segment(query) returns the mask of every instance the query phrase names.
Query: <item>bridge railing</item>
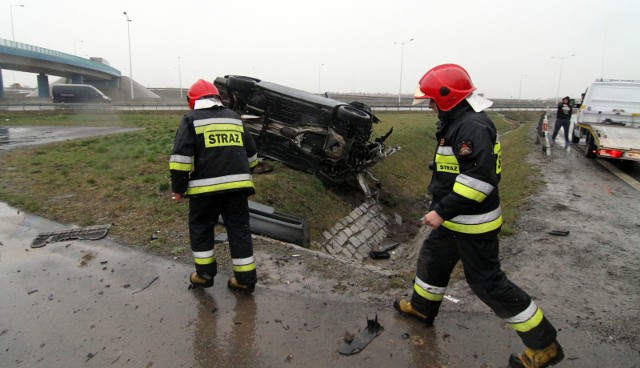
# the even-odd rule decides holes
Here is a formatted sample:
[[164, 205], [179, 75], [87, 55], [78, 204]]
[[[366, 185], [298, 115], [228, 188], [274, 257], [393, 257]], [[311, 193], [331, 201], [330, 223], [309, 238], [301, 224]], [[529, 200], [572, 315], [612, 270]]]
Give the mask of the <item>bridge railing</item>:
[[62, 52], [41, 47], [0, 38], [0, 51], [10, 54], [14, 54], [18, 56], [37, 57], [39, 54], [44, 59], [51, 61], [59, 61], [54, 58], [62, 59], [67, 63], [72, 65], [97, 70], [120, 77], [120, 71], [108, 65]]

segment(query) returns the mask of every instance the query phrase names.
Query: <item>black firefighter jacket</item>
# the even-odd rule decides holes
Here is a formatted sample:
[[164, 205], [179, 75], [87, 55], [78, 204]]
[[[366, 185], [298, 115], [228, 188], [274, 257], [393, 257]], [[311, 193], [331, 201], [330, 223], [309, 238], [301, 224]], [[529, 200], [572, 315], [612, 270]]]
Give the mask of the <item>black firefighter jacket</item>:
[[191, 196], [208, 195], [233, 191], [245, 191], [250, 195], [255, 193], [251, 171], [258, 163], [256, 146], [249, 132], [245, 127], [238, 114], [225, 107], [213, 107], [204, 109], [194, 109], [184, 115], [177, 130], [169, 163], [173, 192]]
[[475, 112], [468, 104], [464, 103], [447, 112], [440, 113], [439, 129], [436, 135], [438, 142], [434, 163], [434, 171], [429, 188], [434, 197], [430, 208], [445, 220], [442, 226], [456, 233], [475, 236], [498, 234], [502, 222], [498, 186], [501, 174], [501, 150], [497, 131], [492, 121], [484, 112]]

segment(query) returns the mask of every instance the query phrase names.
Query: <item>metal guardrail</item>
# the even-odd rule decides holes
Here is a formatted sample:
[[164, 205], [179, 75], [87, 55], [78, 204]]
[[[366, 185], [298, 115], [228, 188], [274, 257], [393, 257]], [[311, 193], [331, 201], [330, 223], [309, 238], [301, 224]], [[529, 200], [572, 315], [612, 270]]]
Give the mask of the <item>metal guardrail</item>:
[[15, 112], [38, 111], [185, 111], [189, 108], [183, 103], [120, 103], [104, 104], [82, 103], [50, 103], [43, 102], [39, 103], [0, 103], [0, 111]]
[[[38, 103], [0, 103], [0, 111], [18, 112], [25, 111], [185, 111], [189, 108], [183, 103], [149, 102], [116, 103], [106, 104], [78, 103], [62, 103], [40, 102]], [[494, 105], [487, 111], [546, 111], [549, 107], [543, 106]], [[404, 112], [427, 111], [431, 110], [426, 106], [372, 106], [373, 111], [391, 111]]]

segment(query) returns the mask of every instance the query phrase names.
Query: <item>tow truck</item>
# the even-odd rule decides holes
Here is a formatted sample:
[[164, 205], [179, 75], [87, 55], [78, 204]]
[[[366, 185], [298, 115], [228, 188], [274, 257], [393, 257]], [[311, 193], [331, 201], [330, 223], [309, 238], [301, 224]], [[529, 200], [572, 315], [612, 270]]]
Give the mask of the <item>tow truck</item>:
[[572, 138], [572, 143], [579, 143], [581, 138], [585, 138], [585, 146], [584, 153], [587, 158], [594, 158], [598, 157], [612, 159], [640, 161], [640, 81], [616, 80], [608, 80], [600, 79], [593, 82], [583, 95], [582, 102], [575, 120]]

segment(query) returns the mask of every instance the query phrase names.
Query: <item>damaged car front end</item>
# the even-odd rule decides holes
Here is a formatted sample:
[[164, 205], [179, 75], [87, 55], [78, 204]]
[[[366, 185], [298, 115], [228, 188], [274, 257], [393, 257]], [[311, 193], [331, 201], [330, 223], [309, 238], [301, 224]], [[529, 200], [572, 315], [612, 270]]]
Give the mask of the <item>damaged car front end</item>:
[[380, 122], [368, 106], [358, 102], [346, 103], [288, 87], [247, 77], [230, 75], [216, 78], [214, 82], [220, 93], [224, 104], [241, 115], [242, 119], [254, 138], [261, 156], [276, 160], [296, 169], [314, 174], [324, 182], [330, 184], [341, 184], [351, 177], [355, 177], [367, 197], [374, 196], [377, 192], [371, 189], [370, 180], [377, 186], [379, 182], [367, 170], [378, 162], [400, 150], [400, 147], [385, 147], [384, 142], [393, 129], [370, 142], [373, 124]]

